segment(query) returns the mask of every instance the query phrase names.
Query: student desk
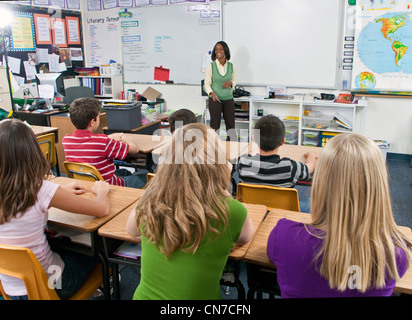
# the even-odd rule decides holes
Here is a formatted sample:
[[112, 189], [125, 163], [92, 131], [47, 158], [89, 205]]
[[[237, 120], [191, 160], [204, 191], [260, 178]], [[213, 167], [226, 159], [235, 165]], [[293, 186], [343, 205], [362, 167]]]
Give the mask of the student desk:
[[55, 127], [51, 127], [43, 126], [32, 125], [31, 128], [34, 133], [36, 136], [36, 137], [47, 134], [52, 133], [56, 134], [55, 135], [55, 141], [57, 144], [58, 140], [58, 132], [59, 128]]
[[[139, 158], [129, 154], [125, 160], [125, 166], [130, 166], [136, 167], [134, 166], [142, 167], [146, 168], [149, 172], [153, 172], [152, 167], [154, 163], [152, 155], [152, 151], [165, 143], [165, 138], [169, 138], [168, 137], [148, 135], [141, 134], [137, 134], [123, 133], [129, 141], [137, 145], [139, 149], [139, 154], [141, 154], [145, 157], [143, 161], [139, 162]], [[122, 165], [121, 162], [116, 163], [117, 167], [119, 164]]]
[[[90, 247], [81, 244], [73, 243], [70, 244], [70, 249], [77, 252], [92, 256], [98, 255], [101, 259], [103, 264], [103, 276], [105, 280], [105, 293], [108, 298], [108, 290], [108, 269], [103, 249], [102, 241], [97, 232], [98, 228], [106, 223], [126, 208], [130, 206], [137, 201], [144, 192], [142, 189], [138, 189], [116, 186], [111, 185], [110, 190], [108, 195], [110, 203], [110, 210], [107, 216], [99, 218], [85, 215], [75, 214], [55, 208], [50, 208], [48, 221], [49, 229], [53, 231], [53, 225], [55, 225], [90, 234], [91, 243]], [[85, 187], [86, 193], [80, 196], [93, 199], [95, 196], [91, 189], [94, 183], [89, 181], [77, 180], [79, 184]], [[51, 181], [63, 186], [73, 181], [73, 179], [62, 177], [54, 177]]]
[[[276, 266], [271, 262], [266, 253], [267, 244], [267, 240], [271, 231], [280, 219], [285, 218], [295, 221], [305, 223], [310, 223], [312, 220], [310, 214], [278, 209], [272, 209], [258, 229], [253, 239], [245, 256], [244, 261], [267, 268], [274, 270]], [[396, 284], [394, 291], [399, 293], [408, 294], [412, 294], [412, 267], [410, 267], [405, 274]], [[409, 240], [412, 241], [412, 230], [407, 227], [400, 227]]]
[[[303, 162], [305, 161], [304, 153], [311, 151], [318, 153], [320, 156], [322, 149], [321, 147], [300, 146], [298, 145], [283, 144], [279, 149], [278, 154], [282, 157], [287, 157], [293, 160]], [[259, 148], [255, 142], [251, 142], [248, 146], [248, 153], [253, 155], [259, 152]]]
[[[56, 109], [52, 110], [44, 110], [28, 111], [24, 110], [18, 111], [16, 113], [19, 119], [23, 121], [27, 121], [30, 125], [47, 126], [51, 126], [50, 117], [59, 114], [67, 113], [68, 115], [69, 110], [61, 110]], [[43, 112], [38, 112], [41, 111]]]
[[[240, 155], [248, 152], [248, 149], [249, 143], [245, 142], [227, 141], [222, 141], [226, 149], [226, 154], [228, 161], [233, 162], [237, 161], [236, 160]], [[164, 144], [152, 151], [152, 156], [156, 157], [156, 158], [160, 157], [163, 153], [164, 148]], [[171, 136], [166, 136], [165, 139], [165, 143], [169, 142], [171, 140]]]
[[[130, 259], [116, 256], [112, 254], [114, 248], [118, 247], [123, 241], [126, 241], [134, 243], [140, 243], [140, 240], [130, 235], [126, 230], [126, 224], [131, 211], [134, 210], [134, 204], [123, 211], [111, 220], [98, 229], [98, 234], [103, 237], [103, 239], [107, 260], [113, 263], [113, 271], [114, 279], [113, 283], [115, 299], [119, 299], [120, 295], [118, 288], [119, 288], [118, 276], [114, 276], [118, 273], [118, 264], [122, 263], [132, 265], [140, 266], [140, 259]], [[262, 222], [267, 212], [267, 207], [262, 205], [244, 204], [255, 228], [257, 229]], [[235, 244], [229, 256], [230, 259], [241, 260], [245, 255], [251, 242], [241, 246]]]

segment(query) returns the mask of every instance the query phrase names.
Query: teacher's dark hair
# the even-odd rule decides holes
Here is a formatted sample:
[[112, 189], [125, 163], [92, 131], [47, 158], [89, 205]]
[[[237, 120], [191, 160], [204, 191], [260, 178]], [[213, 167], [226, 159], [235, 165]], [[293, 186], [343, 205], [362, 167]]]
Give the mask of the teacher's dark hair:
[[225, 55], [227, 60], [230, 60], [230, 50], [227, 44], [223, 41], [220, 41], [216, 43], [212, 51], [211, 56], [212, 61], [215, 61], [216, 59], [215, 49], [218, 44], [222, 45], [223, 49], [224, 49]]

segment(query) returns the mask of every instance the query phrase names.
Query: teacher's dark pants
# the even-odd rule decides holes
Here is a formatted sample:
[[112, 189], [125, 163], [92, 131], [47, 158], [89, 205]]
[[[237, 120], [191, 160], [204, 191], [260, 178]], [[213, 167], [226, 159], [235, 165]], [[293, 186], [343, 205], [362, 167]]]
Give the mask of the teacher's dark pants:
[[235, 128], [235, 111], [234, 100], [232, 99], [219, 102], [217, 101], [213, 101], [213, 99], [209, 98], [209, 102], [210, 122], [210, 127], [216, 130], [220, 129], [221, 119], [221, 115], [223, 111], [223, 117], [225, 122], [226, 130], [227, 131]]

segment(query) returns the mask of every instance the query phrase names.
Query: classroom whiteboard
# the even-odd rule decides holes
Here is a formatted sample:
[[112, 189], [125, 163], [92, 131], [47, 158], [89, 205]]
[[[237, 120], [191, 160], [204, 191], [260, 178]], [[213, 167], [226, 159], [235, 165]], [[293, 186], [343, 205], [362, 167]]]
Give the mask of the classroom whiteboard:
[[207, 4], [185, 4], [136, 8], [127, 9], [133, 16], [128, 18], [121, 18], [121, 30], [124, 73], [124, 82], [131, 83], [156, 82], [154, 76], [155, 68], [169, 69], [169, 79], [178, 84], [199, 84], [204, 77], [202, 70], [202, 61], [204, 54], [212, 50], [215, 43], [221, 39], [221, 7], [219, 2]]
[[336, 88], [341, 38], [341, 33], [340, 29], [342, 4], [340, 0], [267, 0], [263, 1], [225, 1], [223, 7], [223, 39], [228, 43], [232, 56], [231, 61], [235, 64], [237, 71], [237, 80], [238, 84], [263, 85], [270, 84], [283, 85], [288, 87], [331, 88]]

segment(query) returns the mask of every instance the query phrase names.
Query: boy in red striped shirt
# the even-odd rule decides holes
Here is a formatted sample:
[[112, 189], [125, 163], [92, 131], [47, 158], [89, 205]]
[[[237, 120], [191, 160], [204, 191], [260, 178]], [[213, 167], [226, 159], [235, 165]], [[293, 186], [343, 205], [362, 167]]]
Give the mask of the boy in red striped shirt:
[[98, 129], [100, 122], [100, 110], [102, 106], [99, 100], [92, 98], [78, 98], [71, 103], [70, 110], [70, 117], [72, 122], [76, 129], [73, 133], [65, 136], [62, 141], [67, 161], [90, 164], [96, 167], [106, 182], [115, 185], [138, 188], [143, 187], [146, 183], [146, 178], [145, 174], [132, 174], [128, 171], [123, 169], [115, 170], [114, 160], [124, 160], [128, 154], [135, 154], [139, 152], [138, 147], [133, 143], [127, 140], [123, 134], [113, 134], [110, 137], [104, 134], [94, 134], [94, 131]]

